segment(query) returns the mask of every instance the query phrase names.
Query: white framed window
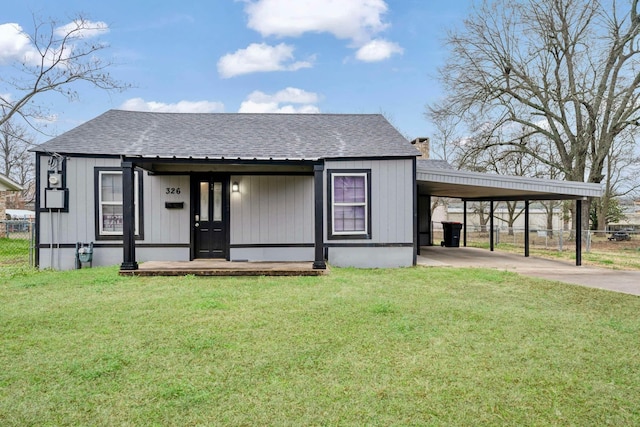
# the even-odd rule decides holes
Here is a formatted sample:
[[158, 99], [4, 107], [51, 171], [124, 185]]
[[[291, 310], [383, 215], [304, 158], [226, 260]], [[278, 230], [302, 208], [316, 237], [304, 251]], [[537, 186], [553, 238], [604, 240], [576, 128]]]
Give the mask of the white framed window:
[[[96, 209], [97, 216], [96, 221], [96, 238], [122, 237], [123, 231], [123, 199], [122, 170], [98, 169], [96, 172], [96, 188], [97, 192]], [[134, 171], [134, 228], [136, 236], [140, 236], [140, 182], [139, 171]]]
[[329, 177], [331, 201], [330, 208], [330, 237], [337, 238], [370, 238], [370, 173], [366, 171], [348, 172], [344, 171], [329, 171]]

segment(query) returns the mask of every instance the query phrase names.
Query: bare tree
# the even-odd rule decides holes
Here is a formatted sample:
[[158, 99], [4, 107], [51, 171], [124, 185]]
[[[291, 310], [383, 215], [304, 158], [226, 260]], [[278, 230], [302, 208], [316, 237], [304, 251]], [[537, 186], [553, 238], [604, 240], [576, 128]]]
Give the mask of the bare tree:
[[32, 136], [24, 125], [16, 124], [12, 119], [0, 124], [0, 172], [9, 177], [21, 185], [24, 189], [19, 198], [15, 195], [7, 198], [7, 206], [10, 208], [22, 208], [22, 202], [27, 201], [31, 198], [30, 184], [34, 177], [35, 167], [32, 156], [27, 150], [34, 144]]
[[17, 124], [10, 120], [0, 124], [0, 170], [4, 175], [8, 176], [18, 183], [25, 184], [25, 174], [19, 169], [23, 166], [25, 159], [29, 156], [28, 149], [33, 143], [33, 138], [29, 135], [25, 126]]
[[480, 226], [480, 232], [484, 233], [488, 232], [488, 225], [490, 218], [490, 203], [483, 201], [478, 201], [470, 205], [470, 209], [472, 213], [478, 215]]
[[93, 22], [82, 16], [75, 17], [70, 23], [63, 25], [54, 20], [44, 21], [34, 17], [34, 29], [32, 33], [25, 32], [16, 24], [15, 34], [26, 48], [16, 56], [11, 57], [4, 72], [0, 73], [0, 106], [2, 110], [0, 125], [4, 124], [13, 118], [21, 118], [30, 126], [38, 130], [37, 120], [48, 116], [48, 110], [36, 100], [46, 93], [57, 93], [72, 101], [78, 99], [77, 83], [86, 82], [98, 88], [108, 90], [124, 90], [130, 86], [113, 79], [108, 70], [114, 64], [100, 55], [109, 45], [94, 39], [107, 31], [108, 27], [103, 22]]
[[5, 174], [17, 181], [25, 188], [19, 200], [11, 201], [12, 207], [20, 207], [35, 196], [33, 181], [35, 168], [32, 156], [27, 152], [36, 139], [28, 131], [44, 132], [43, 123], [48, 123], [50, 116], [48, 108], [38, 100], [48, 93], [61, 95], [71, 102], [79, 98], [79, 84], [84, 82], [104, 90], [123, 90], [131, 86], [113, 79], [108, 69], [115, 64], [101, 55], [108, 45], [99, 40], [99, 36], [109, 31], [107, 25], [101, 22], [93, 22], [80, 14], [63, 26], [53, 19], [46, 21], [33, 17], [34, 30], [29, 34], [15, 23], [12, 34], [21, 50], [0, 55], [0, 154], [0, 166]]
[[[559, 169], [567, 180], [599, 183], [603, 180], [607, 157], [613, 143], [625, 131], [635, 133], [640, 120], [640, 77], [639, 52], [640, 17], [638, 13], [638, 0], [603, 2], [596, 0], [487, 0], [473, 10], [461, 29], [449, 31], [445, 39], [452, 53], [440, 73], [440, 79], [448, 95], [446, 109], [474, 124], [481, 124], [487, 145], [517, 146], [529, 155]], [[520, 143], [522, 127], [531, 135], [541, 135], [553, 142], [558, 157], [548, 158], [535, 151], [535, 146]], [[489, 138], [498, 129], [504, 138]]]
[[461, 129], [461, 118], [447, 112], [441, 104], [435, 104], [426, 108], [425, 117], [435, 126], [435, 131], [430, 138], [430, 150], [433, 156], [437, 159], [443, 160], [453, 164], [454, 166], [458, 166], [455, 162], [459, 159], [461, 147], [462, 138], [460, 133]]
[[636, 195], [640, 185], [638, 177], [640, 173], [640, 156], [637, 152], [637, 147], [632, 135], [627, 135], [626, 139], [622, 134], [611, 146], [605, 162], [603, 186], [604, 190], [602, 197], [592, 206], [593, 230], [604, 231], [611, 218], [615, 221], [619, 220], [620, 212], [618, 198]]
[[[471, 147], [473, 144], [469, 142], [470, 147], [464, 154], [461, 163], [465, 168], [480, 172], [501, 174], [518, 175], [523, 176], [531, 166], [527, 161], [526, 157], [515, 151], [509, 149], [505, 150], [497, 146], [493, 146], [485, 150], [477, 150]], [[513, 201], [497, 202], [495, 208], [499, 207], [501, 203], [505, 203], [507, 211], [507, 218], [498, 217], [497, 219], [501, 220], [507, 223], [508, 231], [509, 235], [513, 235], [513, 227], [516, 220], [524, 211], [523, 207], [518, 207], [517, 202]]]
[[[424, 116], [434, 125], [435, 130], [430, 139], [430, 154], [436, 159], [445, 161], [458, 169], [460, 166], [458, 162], [461, 156], [461, 145], [462, 139], [459, 133], [460, 127], [460, 119], [453, 115], [444, 113], [438, 104], [433, 106], [428, 106]], [[432, 197], [431, 210], [432, 217], [438, 206], [442, 206], [447, 211], [450, 202], [450, 198], [440, 197]]]

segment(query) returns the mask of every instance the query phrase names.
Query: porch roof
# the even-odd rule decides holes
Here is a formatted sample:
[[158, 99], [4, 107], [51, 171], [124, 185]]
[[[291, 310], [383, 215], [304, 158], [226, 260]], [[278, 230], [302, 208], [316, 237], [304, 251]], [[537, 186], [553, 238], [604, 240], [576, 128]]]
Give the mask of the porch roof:
[[420, 154], [381, 114], [242, 114], [223, 113], [217, 114], [163, 113], [111, 110], [33, 149], [37, 152], [51, 152], [86, 155], [112, 155], [150, 159], [250, 160], [289, 160], [294, 161], [339, 158], [386, 157], [412, 157]]
[[518, 176], [508, 176], [456, 170], [444, 163], [431, 160], [418, 160], [416, 174], [418, 188], [421, 194], [428, 194], [434, 196], [458, 198], [466, 200], [506, 201], [511, 200], [559, 200], [580, 199], [588, 197], [600, 197], [602, 193], [600, 184], [534, 178]]

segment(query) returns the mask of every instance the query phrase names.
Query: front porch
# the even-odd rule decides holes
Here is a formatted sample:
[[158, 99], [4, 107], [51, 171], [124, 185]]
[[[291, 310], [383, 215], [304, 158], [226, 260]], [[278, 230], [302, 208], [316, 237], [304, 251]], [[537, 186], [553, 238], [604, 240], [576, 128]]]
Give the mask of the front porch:
[[[210, 159], [170, 159], [133, 157], [122, 160], [122, 226], [123, 250], [122, 275], [260, 275], [321, 275], [315, 271], [325, 269], [324, 248], [324, 213], [323, 196], [324, 162], [317, 160], [250, 160], [236, 164], [240, 160]], [[211, 261], [205, 266], [204, 261], [148, 263], [140, 268], [136, 259], [136, 245], [162, 247], [153, 241], [164, 241], [163, 230], [180, 223], [173, 237], [174, 241], [189, 242], [189, 259], [257, 260], [242, 266], [237, 262]], [[136, 189], [136, 174], [145, 169], [160, 192], [160, 211], [154, 210], [162, 218], [154, 220], [139, 211], [137, 200], [141, 191]], [[153, 225], [144, 224], [150, 232], [141, 241], [137, 234], [140, 220], [144, 218]], [[187, 177], [181, 184], [172, 184], [176, 176]], [[299, 263], [298, 260], [313, 260], [312, 263]], [[269, 260], [283, 260], [280, 263], [265, 262]], [[166, 256], [156, 259], [172, 259]], [[139, 268], [144, 271], [134, 273]]]
[[313, 269], [313, 262], [237, 262], [215, 259], [198, 259], [191, 261], [150, 261], [139, 264], [137, 269], [127, 270], [120, 270], [120, 275], [127, 276], [182, 276], [186, 275], [205, 276], [319, 276], [328, 273], [328, 269]]

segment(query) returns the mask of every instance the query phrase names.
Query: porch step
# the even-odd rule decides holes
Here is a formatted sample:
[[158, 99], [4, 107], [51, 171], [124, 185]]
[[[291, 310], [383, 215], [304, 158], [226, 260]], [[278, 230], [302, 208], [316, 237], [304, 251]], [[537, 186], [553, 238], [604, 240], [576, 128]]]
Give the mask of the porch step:
[[329, 270], [313, 269], [313, 262], [235, 262], [215, 260], [196, 260], [183, 262], [169, 261], [149, 261], [140, 264], [138, 270], [120, 270], [119, 274], [123, 276], [182, 276], [186, 275], [205, 276], [318, 276], [326, 274]]

